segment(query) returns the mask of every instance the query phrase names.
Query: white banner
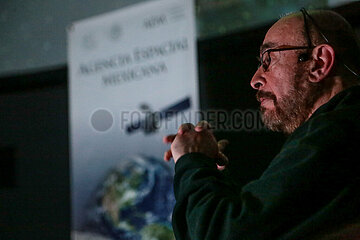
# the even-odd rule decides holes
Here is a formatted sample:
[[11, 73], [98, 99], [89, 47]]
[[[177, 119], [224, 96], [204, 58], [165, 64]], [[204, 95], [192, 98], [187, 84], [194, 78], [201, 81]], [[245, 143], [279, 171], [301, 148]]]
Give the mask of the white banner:
[[[150, 197], [144, 195], [150, 189], [145, 189], [144, 185], [155, 187], [160, 180], [153, 180], [147, 175], [149, 171], [157, 175], [156, 169], [139, 170], [139, 174], [148, 177], [151, 183], [136, 183], [132, 180], [124, 185], [134, 183], [139, 190], [119, 191], [119, 184], [113, 189], [105, 184], [112, 181], [120, 184], [120, 178], [117, 171], [118, 181], [110, 173], [118, 170], [131, 179], [139, 167], [149, 165], [149, 161], [153, 161], [164, 169], [172, 165], [163, 166], [163, 152], [169, 147], [162, 144], [162, 137], [176, 131], [181, 122], [193, 121], [192, 115], [198, 108], [198, 89], [197, 82], [195, 25], [193, 4], [192, 0], [160, 0], [140, 4], [74, 23], [68, 29], [68, 42], [70, 117], [72, 209], [72, 228], [77, 231], [87, 231], [87, 226], [94, 224], [105, 225], [99, 227], [101, 231], [110, 232], [109, 236], [119, 238], [128, 231], [140, 231], [143, 237], [147, 230], [145, 226], [161, 218], [149, 210], [140, 210], [135, 213], [130, 213], [134, 208], [135, 202], [150, 201]], [[120, 164], [127, 159], [137, 164]], [[121, 208], [126, 205], [132, 205], [127, 211]], [[132, 216], [124, 220], [127, 214]], [[120, 195], [120, 200], [113, 196]]]

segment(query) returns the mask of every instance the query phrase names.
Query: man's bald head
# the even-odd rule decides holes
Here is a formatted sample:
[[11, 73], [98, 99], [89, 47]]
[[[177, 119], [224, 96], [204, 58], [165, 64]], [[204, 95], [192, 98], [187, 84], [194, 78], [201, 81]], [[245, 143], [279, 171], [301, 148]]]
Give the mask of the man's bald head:
[[[316, 10], [312, 11], [309, 11], [310, 16], [315, 20], [315, 24], [309, 17], [306, 18], [312, 45], [315, 46], [322, 44], [327, 43], [321, 33], [323, 33], [327, 39], [329, 44], [334, 48], [338, 62], [336, 72], [338, 74], [353, 76], [348, 70], [343, 67], [345, 63], [347, 66], [358, 74], [360, 74], [360, 45], [358, 37], [348, 22], [340, 15], [333, 11], [327, 10]], [[283, 18], [295, 18], [300, 20], [304, 23], [303, 14], [301, 12], [289, 15]], [[305, 30], [305, 26], [303, 26], [303, 35], [306, 45], [307, 34]]]

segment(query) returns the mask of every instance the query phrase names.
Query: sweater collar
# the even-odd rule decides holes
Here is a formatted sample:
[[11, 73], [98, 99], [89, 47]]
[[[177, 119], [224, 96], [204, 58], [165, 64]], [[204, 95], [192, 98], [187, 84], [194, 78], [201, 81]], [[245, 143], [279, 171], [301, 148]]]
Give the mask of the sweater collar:
[[312, 115], [309, 119], [309, 120], [319, 115], [320, 114], [328, 112], [333, 110], [339, 108], [356, 104], [359, 104], [360, 96], [360, 87], [358, 84], [357, 86], [353, 86], [346, 89], [337, 94], [326, 103], [319, 107]]

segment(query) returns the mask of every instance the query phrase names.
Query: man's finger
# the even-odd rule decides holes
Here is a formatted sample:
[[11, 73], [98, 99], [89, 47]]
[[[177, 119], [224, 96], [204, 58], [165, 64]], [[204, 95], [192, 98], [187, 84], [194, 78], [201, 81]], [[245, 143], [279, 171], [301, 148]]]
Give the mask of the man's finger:
[[205, 129], [210, 130], [212, 129], [211, 125], [206, 121], [205, 120], [198, 122], [198, 123], [195, 128], [195, 131], [199, 132]]
[[224, 152], [225, 149], [229, 143], [230, 142], [226, 139], [221, 139], [223, 140], [218, 141], [218, 147], [220, 152]]
[[219, 150], [218, 155], [217, 165], [221, 166], [225, 166], [228, 165], [229, 161], [226, 155], [224, 154], [220, 151]]
[[189, 123], [184, 123], [186, 124], [182, 124], [179, 128], [178, 130], [178, 134], [180, 134], [180, 135], [186, 132], [187, 131], [193, 130], [195, 128], [193, 124]]
[[217, 165], [217, 169], [220, 171], [221, 171], [225, 170], [226, 166], [223, 166]]
[[229, 161], [226, 155], [225, 155], [221, 152], [219, 151], [218, 155], [217, 168], [219, 171], [223, 171], [227, 166], [229, 162]]
[[171, 150], [169, 150], [165, 152], [164, 155], [164, 159], [165, 161], [169, 161], [171, 159], [172, 155], [172, 154]]
[[173, 135], [168, 135], [163, 137], [163, 142], [167, 144], [168, 143], [172, 143], [174, 140], [176, 136], [176, 134], [171, 134]]

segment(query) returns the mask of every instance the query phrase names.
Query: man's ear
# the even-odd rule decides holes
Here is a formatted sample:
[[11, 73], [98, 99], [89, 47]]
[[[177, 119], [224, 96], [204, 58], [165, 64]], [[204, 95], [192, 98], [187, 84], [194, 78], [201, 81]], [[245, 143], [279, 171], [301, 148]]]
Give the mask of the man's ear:
[[313, 63], [311, 67], [309, 77], [310, 75], [310, 81], [313, 82], [319, 82], [321, 81], [329, 75], [334, 66], [335, 60], [335, 52], [333, 48], [329, 45], [327, 44], [322, 44], [315, 47], [312, 52], [312, 57]]

